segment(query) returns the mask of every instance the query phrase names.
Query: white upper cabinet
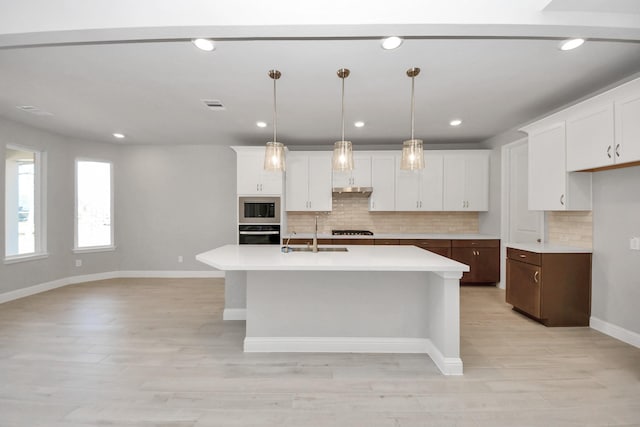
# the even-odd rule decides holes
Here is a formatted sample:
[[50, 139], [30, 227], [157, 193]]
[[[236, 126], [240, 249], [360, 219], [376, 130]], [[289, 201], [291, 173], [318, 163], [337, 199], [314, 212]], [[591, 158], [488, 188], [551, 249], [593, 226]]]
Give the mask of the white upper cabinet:
[[332, 211], [332, 179], [331, 152], [289, 152], [287, 156], [286, 203], [286, 211]]
[[566, 163], [567, 171], [573, 171], [596, 170], [601, 168], [618, 167], [628, 163], [640, 162], [640, 78], [627, 83], [568, 108], [554, 115], [560, 120], [566, 120]]
[[264, 171], [264, 147], [241, 147], [237, 146], [232, 148], [237, 152], [237, 195], [282, 195], [283, 187], [283, 172]]
[[371, 175], [371, 154], [357, 153], [354, 152], [353, 156], [354, 160], [354, 168], [352, 171], [344, 172], [333, 171], [333, 187], [339, 188], [348, 187], [371, 187], [372, 178]]
[[615, 162], [621, 164], [640, 161], [640, 80], [633, 82], [624, 95], [620, 96], [615, 102], [615, 148], [614, 150]]
[[369, 211], [395, 211], [395, 185], [396, 175], [395, 171], [396, 163], [396, 155], [388, 153], [373, 153], [371, 156], [371, 184], [373, 191], [369, 199]]
[[555, 211], [562, 210], [591, 210], [591, 174], [577, 172], [571, 173], [567, 172], [565, 151], [566, 141], [566, 128], [564, 120], [553, 123], [546, 123], [540, 126], [533, 125], [526, 130], [529, 135], [528, 141], [529, 159], [529, 210], [538, 210]]
[[447, 152], [444, 156], [444, 174], [443, 207], [444, 211], [488, 211], [489, 177], [489, 151], [471, 151], [465, 150], [463, 151]]
[[[395, 205], [396, 211], [443, 211], [443, 156], [439, 154], [425, 152], [424, 156], [425, 166], [424, 170], [409, 171], [400, 169], [400, 156], [397, 156], [396, 165], [396, 176]], [[377, 191], [375, 185], [373, 191]]]
[[615, 160], [614, 135], [614, 107], [613, 102], [599, 103], [582, 105], [569, 114], [566, 121], [566, 139], [567, 161], [566, 167], [568, 172], [590, 169], [613, 164]]

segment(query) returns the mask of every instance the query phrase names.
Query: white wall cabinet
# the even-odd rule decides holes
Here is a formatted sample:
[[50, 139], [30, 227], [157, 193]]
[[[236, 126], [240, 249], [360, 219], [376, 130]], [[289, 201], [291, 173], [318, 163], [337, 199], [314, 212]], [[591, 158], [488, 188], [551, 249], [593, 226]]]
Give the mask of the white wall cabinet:
[[422, 170], [412, 171], [400, 170], [400, 156], [397, 157], [396, 164], [396, 194], [395, 203], [396, 211], [443, 211], [443, 156], [439, 154], [429, 153], [425, 152], [425, 168]]
[[485, 151], [466, 151], [450, 152], [444, 155], [444, 173], [443, 206], [444, 211], [488, 211], [489, 179], [489, 153]]
[[640, 84], [634, 81], [635, 85], [626, 95], [617, 99], [615, 103], [615, 145], [614, 154], [615, 162], [621, 164], [640, 161]]
[[613, 102], [591, 104], [583, 105], [567, 117], [566, 124], [566, 149], [567, 153], [566, 168], [569, 172], [589, 169], [615, 164], [614, 119], [614, 107]]
[[369, 211], [392, 211], [396, 210], [395, 202], [396, 164], [398, 156], [390, 153], [373, 153], [371, 156], [371, 184], [373, 191], [369, 199]]
[[348, 187], [371, 187], [372, 178], [371, 175], [371, 155], [367, 154], [355, 153], [353, 154], [354, 164], [354, 169], [351, 171], [340, 172], [336, 171], [333, 172], [333, 187], [339, 188]]
[[264, 147], [231, 147], [237, 152], [237, 193], [239, 196], [246, 195], [282, 195], [283, 189], [283, 172], [264, 171]]
[[286, 203], [286, 211], [332, 211], [332, 173], [331, 158], [332, 152], [289, 152], [287, 156]]
[[566, 127], [564, 121], [552, 123], [546, 123], [539, 127], [531, 127], [526, 130], [529, 134], [528, 144], [529, 156], [529, 210], [557, 211], [566, 210], [591, 210], [591, 173], [581, 172], [567, 172], [565, 151], [566, 141]]

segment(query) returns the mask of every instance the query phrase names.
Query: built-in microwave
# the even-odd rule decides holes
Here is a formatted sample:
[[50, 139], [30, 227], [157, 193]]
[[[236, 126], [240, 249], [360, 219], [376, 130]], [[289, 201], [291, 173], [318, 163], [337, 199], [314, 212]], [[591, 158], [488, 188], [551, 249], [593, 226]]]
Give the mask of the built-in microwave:
[[239, 223], [252, 224], [280, 224], [280, 197], [239, 197], [239, 207], [238, 211], [239, 215]]

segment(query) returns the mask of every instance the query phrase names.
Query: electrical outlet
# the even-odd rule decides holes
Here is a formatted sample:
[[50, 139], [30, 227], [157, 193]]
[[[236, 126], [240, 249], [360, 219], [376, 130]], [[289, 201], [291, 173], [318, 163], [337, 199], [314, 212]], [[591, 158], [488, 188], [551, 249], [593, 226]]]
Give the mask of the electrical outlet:
[[76, 259], [75, 262], [75, 266], [77, 267], [81, 267], [82, 265], [82, 260], [80, 259]]
[[640, 237], [631, 237], [630, 240], [629, 246], [631, 250], [636, 250], [640, 251]]
[[183, 261], [183, 257], [184, 256], [180, 255], [178, 257], [178, 263], [182, 263]]

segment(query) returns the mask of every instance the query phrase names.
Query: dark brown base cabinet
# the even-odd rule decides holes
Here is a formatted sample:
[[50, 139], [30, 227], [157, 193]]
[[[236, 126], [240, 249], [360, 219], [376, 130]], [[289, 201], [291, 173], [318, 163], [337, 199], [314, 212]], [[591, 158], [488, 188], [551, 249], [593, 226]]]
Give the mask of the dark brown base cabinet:
[[457, 261], [470, 266], [470, 271], [463, 274], [463, 276], [460, 281], [461, 284], [480, 284], [495, 283], [500, 280], [500, 240], [488, 239], [486, 240], [451, 240], [451, 254], [450, 258]]
[[546, 326], [589, 326], [591, 299], [591, 253], [537, 253], [507, 247], [507, 269], [506, 302], [513, 305], [514, 309], [538, 321]]

